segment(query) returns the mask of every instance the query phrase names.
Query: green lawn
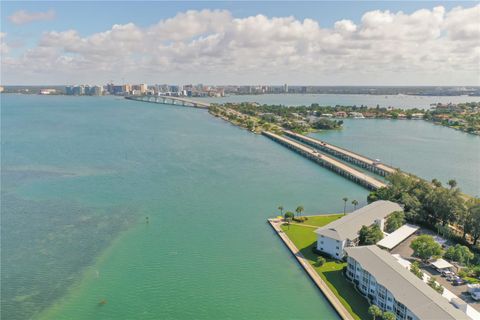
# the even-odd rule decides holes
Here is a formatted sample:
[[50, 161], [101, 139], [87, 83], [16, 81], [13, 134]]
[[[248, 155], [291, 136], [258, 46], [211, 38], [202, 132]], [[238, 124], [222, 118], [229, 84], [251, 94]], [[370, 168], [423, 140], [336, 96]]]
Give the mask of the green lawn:
[[[344, 306], [356, 319], [370, 319], [371, 317], [368, 313], [368, 309], [369, 305], [366, 299], [359, 294], [355, 289], [352, 283], [347, 280], [341, 270], [346, 266], [346, 263], [337, 261], [332, 259], [327, 259], [327, 261], [322, 267], [316, 267], [315, 265], [318, 255], [313, 252], [316, 242], [316, 235], [313, 228], [305, 226], [296, 225], [284, 226], [281, 226], [283, 230], [315, 269]], [[342, 215], [322, 217], [321, 216], [315, 217], [306, 221], [305, 224], [309, 224], [321, 226], [339, 218]]]
[[333, 215], [329, 215], [321, 216], [323, 215], [313, 216], [308, 216], [308, 220], [304, 222], [304, 224], [317, 226], [320, 227], [325, 225], [342, 217], [343, 217], [343, 214], [331, 214]]

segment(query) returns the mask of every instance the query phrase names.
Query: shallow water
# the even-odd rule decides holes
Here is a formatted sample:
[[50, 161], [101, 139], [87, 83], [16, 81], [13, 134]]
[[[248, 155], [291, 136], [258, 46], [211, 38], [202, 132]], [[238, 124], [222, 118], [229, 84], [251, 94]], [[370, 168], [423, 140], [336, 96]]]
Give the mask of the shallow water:
[[[275, 215], [279, 204], [290, 210], [302, 203], [307, 214], [337, 212], [343, 209], [343, 196], [365, 202], [367, 191], [347, 180], [306, 160], [264, 137], [252, 134], [211, 116], [204, 110], [142, 103], [111, 97], [58, 97], [2, 95], [2, 260], [2, 316], [6, 319], [42, 318], [49, 319], [203, 319], [220, 318], [243, 319], [309, 319], [314, 318], [333, 319], [337, 316], [266, 223], [264, 219]], [[345, 130], [324, 135], [325, 139], [375, 157], [392, 143], [387, 139], [376, 139], [378, 147], [366, 145], [360, 150], [362, 139], [348, 146], [345, 141], [370, 130], [347, 121]], [[468, 159], [475, 160], [477, 141], [446, 128], [439, 141], [451, 136]], [[420, 175], [431, 175], [424, 166], [408, 167], [415, 160], [406, 158], [401, 165]], [[452, 169], [462, 187], [475, 172], [456, 170]], [[403, 133], [407, 140], [426, 139], [424, 127], [409, 138], [410, 129]], [[429, 160], [441, 167], [442, 157]], [[478, 188], [478, 180], [473, 180], [468, 188]], [[428, 138], [429, 145], [439, 142]]]
[[[335, 314], [267, 225], [264, 219], [274, 215], [279, 203], [290, 209], [302, 203], [308, 213], [339, 211], [343, 195], [363, 200], [368, 192], [358, 186], [301, 158], [262, 136], [254, 135], [213, 117], [203, 110], [141, 103], [112, 98], [15, 96], [5, 95], [2, 100], [2, 316], [9, 319], [37, 318], [42, 310], [45, 318], [65, 319], [172, 318], [312, 318], [320, 314], [326, 318], [336, 318]], [[104, 306], [97, 305], [103, 298], [108, 302]]]

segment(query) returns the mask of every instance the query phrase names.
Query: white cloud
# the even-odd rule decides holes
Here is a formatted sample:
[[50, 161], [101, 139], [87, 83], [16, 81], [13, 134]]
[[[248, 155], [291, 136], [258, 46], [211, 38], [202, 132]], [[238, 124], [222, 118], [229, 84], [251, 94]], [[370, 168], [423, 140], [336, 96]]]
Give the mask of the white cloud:
[[6, 54], [10, 51], [10, 47], [7, 44], [4, 39], [6, 37], [6, 33], [2, 32], [0, 32], [0, 54]]
[[74, 30], [44, 32], [37, 46], [24, 52], [22, 56], [2, 61], [7, 79], [15, 75], [17, 84], [24, 75], [52, 83], [93, 82], [124, 78], [134, 81], [167, 82], [182, 81], [200, 81], [212, 83], [278, 83], [345, 84], [479, 84], [480, 40], [478, 16], [480, 5], [470, 8], [454, 8], [448, 12], [442, 7], [419, 10], [410, 14], [378, 10], [365, 13], [359, 23], [348, 20], [339, 20], [330, 28], [323, 28], [313, 19], [298, 20], [293, 17], [268, 17], [261, 15], [239, 18], [233, 17], [230, 12], [223, 10], [188, 11], [144, 28], [131, 23], [115, 25], [108, 30], [84, 37]]
[[28, 23], [36, 21], [46, 21], [53, 20], [55, 17], [55, 11], [51, 10], [44, 12], [28, 12], [24, 10], [19, 10], [12, 14], [12, 15], [8, 17], [11, 22], [17, 25], [27, 24]]

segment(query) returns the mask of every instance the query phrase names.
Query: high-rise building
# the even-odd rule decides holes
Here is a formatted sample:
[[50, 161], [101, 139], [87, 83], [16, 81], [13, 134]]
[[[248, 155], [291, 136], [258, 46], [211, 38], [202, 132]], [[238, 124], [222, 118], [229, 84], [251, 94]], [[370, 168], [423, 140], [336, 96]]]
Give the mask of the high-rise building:
[[103, 94], [103, 88], [99, 86], [95, 86], [97, 85], [90, 87], [89, 91], [89, 95], [91, 95], [98, 96]]
[[288, 93], [288, 91], [289, 89], [287, 84], [284, 84], [284, 92], [287, 93]]

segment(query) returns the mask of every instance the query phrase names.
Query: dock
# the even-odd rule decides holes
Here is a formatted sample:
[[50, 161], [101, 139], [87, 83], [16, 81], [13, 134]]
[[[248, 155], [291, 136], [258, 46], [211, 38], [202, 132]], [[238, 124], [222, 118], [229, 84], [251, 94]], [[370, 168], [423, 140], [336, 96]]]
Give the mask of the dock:
[[268, 219], [268, 222], [289, 250], [297, 260], [314, 283], [320, 290], [327, 299], [337, 313], [342, 319], [349, 320], [354, 320], [353, 317], [343, 305], [320, 276], [310, 264], [308, 261], [294, 244], [283, 231], [280, 227], [281, 222], [275, 219]]
[[398, 170], [394, 168], [359, 154], [353, 152], [343, 148], [333, 145], [324, 141], [316, 139], [290, 131], [286, 130], [283, 133], [287, 136], [294, 139], [332, 155], [338, 158], [346, 161], [368, 170], [372, 172], [381, 176], [386, 176], [389, 174], [395, 173]]
[[385, 183], [370, 176], [358, 170], [353, 168], [342, 162], [333, 158], [320, 153], [296, 141], [273, 133], [264, 131], [262, 134], [271, 139], [281, 144], [305, 157], [323, 166], [371, 190], [375, 190], [383, 187], [387, 187]]

